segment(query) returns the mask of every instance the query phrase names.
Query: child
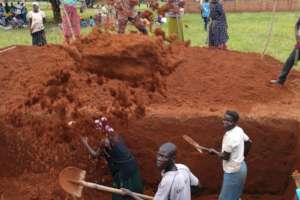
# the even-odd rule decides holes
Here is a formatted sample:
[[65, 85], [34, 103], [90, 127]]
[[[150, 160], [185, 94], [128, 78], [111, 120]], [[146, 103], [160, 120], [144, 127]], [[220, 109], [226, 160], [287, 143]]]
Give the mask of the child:
[[87, 20], [85, 20], [81, 15], [80, 17], [80, 26], [83, 27], [87, 27], [88, 25]]
[[209, 6], [209, 2], [208, 1], [210, 0], [204, 0], [204, 1], [201, 6], [201, 12], [204, 23], [204, 28], [206, 32], [207, 30], [207, 28], [209, 20], [210, 10]]
[[94, 27], [95, 25], [95, 21], [92, 16], [90, 16], [89, 23], [90, 27]]
[[28, 13], [28, 15], [30, 31], [32, 38], [32, 45], [42, 46], [47, 44], [45, 34], [44, 28], [45, 30], [44, 23], [46, 22], [45, 13], [39, 9], [39, 4], [36, 2], [32, 2], [33, 10]]

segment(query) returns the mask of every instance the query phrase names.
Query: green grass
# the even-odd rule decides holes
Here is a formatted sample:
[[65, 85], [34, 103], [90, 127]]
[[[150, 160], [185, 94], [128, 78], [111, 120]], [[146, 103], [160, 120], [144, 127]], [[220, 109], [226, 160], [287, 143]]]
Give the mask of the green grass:
[[[229, 49], [246, 52], [256, 52], [260, 53], [263, 51], [265, 43], [267, 39], [272, 15], [271, 13], [228, 13], [227, 18], [229, 29], [228, 31], [229, 37], [228, 45]], [[282, 61], [286, 59], [295, 44], [294, 33], [294, 25], [297, 19], [297, 14], [295, 13], [279, 12], [276, 16], [273, 28], [273, 32], [267, 51], [268, 54]], [[189, 26], [185, 30], [185, 39], [188, 39], [192, 41], [192, 45], [206, 46], [205, 42], [208, 34], [204, 31], [202, 18], [196, 14], [189, 14], [184, 16], [183, 22]]]
[[[270, 23], [272, 17], [272, 13], [262, 12], [256, 13], [227, 13], [227, 18], [229, 26], [229, 36], [230, 38], [228, 44], [229, 49], [246, 52], [256, 52], [260, 53], [262, 52], [268, 35]], [[298, 17], [297, 13], [284, 12], [280, 12], [276, 14], [272, 37], [266, 53], [282, 61], [286, 59], [292, 49], [295, 42], [294, 37], [294, 25]], [[188, 26], [184, 30], [185, 39], [190, 39], [193, 46], [206, 46], [205, 42], [208, 34], [204, 30], [202, 17], [198, 14], [186, 14], [183, 18], [183, 23]], [[31, 38], [28, 29], [7, 30], [7, 31], [0, 29], [0, 48], [11, 45], [20, 44], [31, 45]], [[46, 13], [48, 23], [46, 27], [47, 37], [48, 43], [61, 43], [63, 40], [63, 36], [61, 30], [55, 25], [51, 23], [53, 17], [52, 14], [51, 8], [48, 3], [42, 3], [41, 7]], [[96, 13], [96, 9], [88, 9], [81, 15], [86, 18]], [[92, 28], [82, 28], [82, 34], [84, 35], [90, 32]], [[139, 9], [145, 9], [144, 5]], [[162, 29], [166, 29], [166, 25], [164, 25]]]
[[[24, 28], [20, 29], [6, 30], [0, 29], [0, 48], [3, 47], [11, 45], [19, 44], [20, 45], [31, 45], [31, 36], [28, 28]], [[47, 2], [40, 2], [39, 5], [40, 3], [41, 10], [45, 11], [47, 24], [46, 25], [46, 32], [47, 42], [50, 43], [55, 43], [53, 44], [62, 43], [63, 41], [63, 34], [59, 27], [55, 24], [53, 24], [53, 14], [51, 9], [51, 5]], [[96, 15], [96, 9], [88, 9], [83, 13], [81, 15], [82, 17], [87, 18], [92, 15]], [[84, 35], [88, 34], [92, 29], [88, 27], [82, 29], [81, 33]], [[27, 3], [26, 5], [28, 9], [28, 11], [31, 10], [31, 3]]]

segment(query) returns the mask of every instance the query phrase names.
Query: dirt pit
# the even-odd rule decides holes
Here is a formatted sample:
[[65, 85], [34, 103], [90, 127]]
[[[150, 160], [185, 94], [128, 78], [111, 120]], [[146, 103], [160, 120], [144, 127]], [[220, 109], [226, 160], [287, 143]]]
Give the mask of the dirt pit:
[[[181, 138], [183, 134], [187, 134], [204, 146], [213, 147], [220, 150], [223, 133], [222, 117], [216, 116], [204, 116], [181, 118], [170, 117], [151, 117], [147, 118], [142, 121], [130, 123], [129, 132], [126, 136], [126, 140], [138, 159], [140, 158], [140, 165], [145, 179], [153, 189], [159, 180], [152, 177], [159, 177], [159, 172], [146, 173], [155, 169], [155, 158], [156, 152], [160, 144], [170, 141], [175, 143], [178, 148], [178, 157], [177, 162], [187, 164], [207, 189], [205, 193], [210, 194], [218, 193], [220, 189], [222, 181], [222, 166], [220, 161], [211, 155], [205, 154], [200, 154]], [[289, 185], [290, 177], [286, 174], [290, 174], [298, 160], [298, 140], [297, 131], [299, 131], [299, 122], [295, 121], [272, 119], [255, 119], [248, 118], [241, 120], [240, 125], [253, 140], [253, 147], [250, 155], [247, 159], [249, 171], [245, 194], [262, 194], [283, 195]], [[139, 132], [145, 133], [143, 139], [139, 139]]]
[[[1, 193], [7, 199], [20, 199], [19, 194], [26, 193], [23, 199], [53, 199], [64, 199], [67, 195], [57, 186], [57, 173], [65, 167], [70, 165], [79, 167], [88, 170], [88, 181], [110, 185], [110, 174], [103, 160], [91, 160], [79, 142], [78, 127], [58, 130], [62, 127], [57, 127], [56, 136], [51, 136], [53, 141], [49, 141], [49, 150], [42, 152], [31, 149], [37, 145], [44, 142], [39, 139], [30, 143], [23, 142], [16, 140], [16, 136], [11, 129], [12, 138], [2, 137], [0, 152], [1, 160], [5, 161], [1, 168]], [[123, 135], [128, 146], [138, 160], [147, 193], [153, 195], [160, 179], [160, 172], [156, 169], [155, 162], [156, 153], [160, 144], [170, 141], [175, 143], [178, 148], [178, 155], [177, 162], [186, 164], [199, 179], [206, 189], [203, 195], [193, 199], [217, 199], [216, 195], [220, 190], [222, 179], [222, 166], [220, 161], [213, 156], [206, 154], [200, 154], [181, 138], [183, 134], [187, 134], [203, 145], [220, 149], [223, 134], [222, 117], [218, 116], [201, 116], [189, 118], [182, 118], [150, 116], [139, 120], [129, 121], [128, 127], [119, 127]], [[247, 161], [249, 172], [244, 195], [245, 199], [287, 199], [293, 194], [289, 191], [289, 185], [294, 186], [289, 175], [299, 163], [299, 138], [298, 133], [300, 125], [298, 121], [271, 119], [273, 118], [257, 119], [245, 118], [241, 120], [240, 125], [253, 140], [253, 147]], [[84, 195], [84, 199], [110, 199], [110, 195], [86, 189]], [[91, 133], [90, 139], [96, 147], [97, 133]], [[55, 143], [55, 150], [50, 146]], [[4, 131], [6, 126], [1, 126]], [[79, 122], [80, 126], [85, 122]]]
[[[186, 47], [180, 44], [166, 45], [159, 39], [137, 35], [118, 35], [100, 34], [96, 32], [70, 46], [51, 45], [39, 48], [35, 47], [19, 46], [2, 54], [7, 60], [0, 60], [0, 138], [0, 198], [5, 199], [44, 200], [69, 198], [59, 186], [57, 180], [59, 172], [67, 166], [74, 166], [87, 170], [87, 180], [110, 186], [110, 174], [103, 160], [93, 160], [88, 156], [79, 139], [82, 134], [88, 136], [91, 144], [96, 147], [101, 137], [93, 125], [93, 120], [101, 115], [107, 116], [117, 131], [121, 132], [140, 165], [147, 194], [154, 194], [161, 176], [155, 165], [156, 151], [161, 143], [169, 141], [174, 142], [178, 147], [178, 162], [188, 165], [207, 189], [203, 195], [193, 199], [216, 199], [222, 182], [222, 170], [220, 161], [206, 154], [199, 154], [181, 138], [184, 133], [191, 136], [202, 145], [220, 149], [223, 132], [222, 123], [222, 116], [225, 110], [232, 109], [239, 111], [241, 118], [240, 125], [253, 140], [253, 148], [247, 160], [249, 173], [243, 199], [254, 200], [289, 199], [293, 196], [294, 186], [290, 176], [293, 170], [300, 168], [299, 154], [300, 88], [300, 73], [292, 72], [286, 85], [280, 88], [267, 83], [277, 75], [282, 63], [270, 57], [262, 58], [257, 54], [193, 47]], [[87, 189], [84, 193], [84, 200], [111, 199], [110, 195]], [[71, 126], [67, 125], [71, 121], [76, 122]]]

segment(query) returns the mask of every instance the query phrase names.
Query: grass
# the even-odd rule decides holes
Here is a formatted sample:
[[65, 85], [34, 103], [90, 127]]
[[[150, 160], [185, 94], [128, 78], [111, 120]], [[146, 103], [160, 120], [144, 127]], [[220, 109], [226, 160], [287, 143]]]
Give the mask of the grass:
[[[0, 29], [0, 48], [11, 45], [16, 45], [14, 44], [23, 45], [31, 45], [31, 36], [28, 28], [24, 28], [20, 29], [6, 30]], [[41, 10], [45, 11], [47, 24], [46, 25], [46, 32], [47, 42], [50, 43], [55, 43], [53, 44], [62, 43], [63, 41], [63, 34], [60, 28], [55, 24], [53, 24], [53, 14], [52, 12], [50, 3], [46, 2], [40, 2], [39, 5], [40, 3]], [[87, 18], [92, 15], [96, 15], [96, 9], [87, 9], [81, 16], [85, 18]], [[81, 32], [83, 35], [88, 34], [92, 29], [88, 27], [87, 28], [83, 28]], [[29, 2], [26, 5], [29, 11], [30, 9], [31, 11], [31, 6]]]
[[[265, 42], [267, 38], [272, 14], [267, 12], [260, 12], [256, 13], [227, 13], [227, 18], [229, 26], [229, 36], [230, 38], [228, 44], [229, 49], [246, 52], [256, 52], [261, 53], [263, 50]], [[276, 14], [272, 37], [266, 53], [282, 61], [286, 59], [292, 49], [295, 42], [294, 35], [294, 25], [298, 17], [297, 13], [285, 12], [280, 12]], [[183, 18], [183, 23], [189, 27], [184, 28], [185, 39], [191, 40], [193, 46], [206, 46], [205, 42], [207, 37], [207, 33], [204, 30], [203, 20], [199, 14], [186, 14]], [[31, 45], [31, 38], [28, 29], [7, 30], [7, 31], [0, 29], [0, 48], [6, 46], [18, 44], [27, 45]], [[61, 31], [58, 26], [51, 23], [52, 19], [52, 13], [50, 5], [44, 2], [41, 5], [42, 10], [46, 12], [48, 23], [46, 27], [47, 37], [48, 43], [61, 43], [63, 40], [63, 36]], [[96, 9], [89, 9], [82, 14], [85, 18], [96, 13]], [[92, 28], [82, 28], [82, 34], [84, 35], [90, 32]], [[166, 24], [162, 28], [166, 30]], [[140, 8], [144, 9], [145, 7]]]
[[[271, 13], [261, 12], [263, 13], [228, 13], [227, 18], [229, 29], [228, 31], [229, 37], [228, 45], [229, 49], [246, 52], [256, 52], [260, 53], [263, 51], [266, 40], [268, 36], [269, 28], [272, 15]], [[273, 33], [267, 51], [268, 54], [282, 61], [284, 61], [290, 53], [295, 44], [294, 33], [294, 25], [297, 19], [297, 14], [295, 13], [279, 12], [276, 16], [273, 28]], [[189, 27], [185, 29], [185, 39], [191, 40], [193, 45], [205, 46], [205, 42], [208, 34], [204, 31], [202, 18], [196, 14], [189, 14], [184, 16], [183, 20]]]

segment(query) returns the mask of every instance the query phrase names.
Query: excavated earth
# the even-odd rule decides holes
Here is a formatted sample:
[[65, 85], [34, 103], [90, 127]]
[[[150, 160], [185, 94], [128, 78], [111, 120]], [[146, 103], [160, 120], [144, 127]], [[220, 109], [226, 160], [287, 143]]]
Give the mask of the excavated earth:
[[[96, 160], [91, 159], [79, 141], [81, 135], [88, 136], [91, 144], [96, 147], [101, 137], [93, 125], [93, 119], [103, 115], [108, 117], [116, 130], [120, 132], [139, 163], [147, 194], [154, 194], [160, 179], [160, 173], [155, 166], [156, 151], [161, 143], [169, 141], [174, 142], [178, 148], [178, 162], [187, 164], [207, 189], [203, 194], [192, 199], [203, 200], [216, 200], [222, 181], [222, 171], [221, 162], [210, 155], [198, 153], [181, 138], [183, 134], [189, 135], [202, 145], [220, 149], [223, 134], [222, 115], [226, 109], [237, 110], [241, 116], [240, 125], [253, 140], [253, 148], [247, 160], [249, 172], [243, 200], [284, 200], [291, 199], [295, 187], [290, 175], [294, 169], [300, 169], [300, 121], [300, 73], [293, 71], [284, 87], [271, 85], [267, 82], [277, 76], [282, 64], [275, 59], [267, 56], [263, 59], [257, 53], [244, 53], [196, 47], [189, 47], [179, 44], [165, 45], [160, 39], [143, 36], [137, 34], [123, 35], [100, 34], [96, 32], [70, 46], [50, 45], [43, 47], [18, 46], [14, 49], [1, 54], [0, 69], [0, 200], [47, 200], [72, 199], [58, 186], [58, 173], [67, 166], [75, 166], [87, 170], [87, 180], [101, 184], [110, 185], [110, 173], [102, 159]], [[89, 200], [98, 199], [107, 200], [111, 198], [110, 194], [85, 189], [82, 199]], [[74, 125], [67, 125], [72, 120]]]

